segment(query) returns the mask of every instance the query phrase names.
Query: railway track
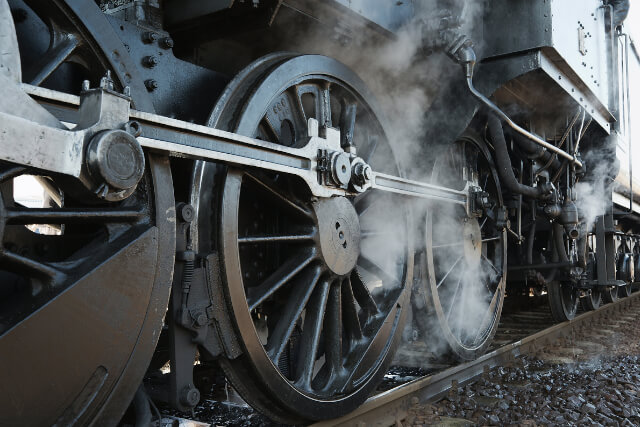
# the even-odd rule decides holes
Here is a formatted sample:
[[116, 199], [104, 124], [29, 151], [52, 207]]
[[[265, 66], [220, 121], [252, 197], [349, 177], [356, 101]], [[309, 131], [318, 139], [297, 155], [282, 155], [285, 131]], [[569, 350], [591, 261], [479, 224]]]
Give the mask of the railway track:
[[[525, 355], [543, 355], [548, 348], [566, 346], [567, 340], [579, 338], [585, 330], [605, 321], [618, 318], [626, 321], [625, 315], [632, 307], [640, 304], [640, 292], [636, 292], [629, 297], [601, 307], [594, 311], [583, 312], [570, 321], [554, 324], [547, 305], [540, 305], [529, 310], [506, 313], [502, 320], [491, 350], [486, 354], [473, 361], [441, 369], [373, 396], [355, 411], [341, 418], [313, 424], [314, 427], [342, 426], [380, 426], [399, 425], [408, 415], [411, 409], [419, 403], [433, 402], [447, 394], [450, 390], [471, 382], [489, 371], [492, 367], [514, 364], [518, 357]], [[603, 338], [595, 335], [596, 340]]]
[[[313, 427], [343, 426], [382, 426], [397, 425], [397, 421], [402, 422], [416, 405], [434, 402], [451, 392], [452, 388], [464, 386], [487, 374], [493, 367], [515, 365], [521, 355], [540, 356], [549, 361], [568, 361], [567, 357], [559, 356], [572, 340], [577, 344], [588, 345], [593, 344], [581, 337], [587, 330], [592, 340], [601, 339], [593, 330], [595, 325], [616, 320], [629, 321], [632, 307], [640, 307], [640, 292], [635, 292], [629, 297], [601, 307], [594, 311], [583, 311], [570, 321], [558, 323], [553, 320], [546, 297], [535, 297], [520, 301], [508, 301], [497, 332], [488, 353], [471, 362], [460, 364], [443, 364], [426, 358], [427, 348], [406, 346], [399, 351], [392, 367], [374, 396], [370, 397], [360, 408], [348, 415], [338, 419], [312, 424]], [[267, 426], [276, 426], [246, 406], [230, 387], [225, 387], [222, 397], [218, 394], [205, 394], [203, 401], [196, 409], [196, 418], [214, 425], [258, 424]], [[417, 360], [422, 360], [418, 367]]]

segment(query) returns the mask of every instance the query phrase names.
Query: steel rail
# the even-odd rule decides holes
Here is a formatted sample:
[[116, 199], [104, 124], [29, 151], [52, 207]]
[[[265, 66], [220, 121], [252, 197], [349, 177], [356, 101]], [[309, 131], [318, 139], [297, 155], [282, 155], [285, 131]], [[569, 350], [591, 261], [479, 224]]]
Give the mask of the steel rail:
[[393, 426], [408, 416], [409, 409], [415, 404], [411, 401], [417, 398], [422, 403], [431, 402], [445, 395], [454, 385], [461, 386], [474, 380], [480, 376], [487, 370], [505, 363], [512, 362], [516, 357], [538, 351], [542, 346], [547, 345], [562, 337], [571, 336], [579, 330], [612, 315], [627, 309], [632, 305], [640, 303], [640, 291], [630, 296], [578, 316], [572, 320], [557, 324], [520, 340], [503, 346], [473, 361], [464, 363], [404, 384], [369, 398], [363, 405], [353, 412], [340, 418], [316, 423], [310, 426], [317, 427], [340, 426]]

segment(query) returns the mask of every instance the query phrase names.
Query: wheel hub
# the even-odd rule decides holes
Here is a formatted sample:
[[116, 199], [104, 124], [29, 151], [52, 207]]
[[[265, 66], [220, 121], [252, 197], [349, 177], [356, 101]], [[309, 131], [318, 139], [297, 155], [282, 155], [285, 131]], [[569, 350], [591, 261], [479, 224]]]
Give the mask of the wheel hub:
[[463, 247], [465, 259], [469, 267], [477, 267], [480, 263], [482, 247], [482, 235], [480, 226], [476, 218], [464, 218], [462, 227], [464, 244]]
[[360, 251], [360, 226], [357, 212], [349, 200], [344, 197], [335, 197], [319, 200], [312, 205], [318, 221], [321, 253], [326, 264], [335, 274], [342, 275], [348, 274], [355, 267]]

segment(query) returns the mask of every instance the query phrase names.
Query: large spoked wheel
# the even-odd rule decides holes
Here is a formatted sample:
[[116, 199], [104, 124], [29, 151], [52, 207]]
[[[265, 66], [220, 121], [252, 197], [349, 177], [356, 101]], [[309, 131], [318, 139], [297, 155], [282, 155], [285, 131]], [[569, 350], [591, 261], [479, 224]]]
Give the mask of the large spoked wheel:
[[[573, 319], [577, 312], [580, 301], [580, 290], [569, 280], [554, 280], [547, 283], [548, 301], [552, 316], [556, 321], [561, 322]], [[553, 244], [554, 258], [564, 262], [572, 261], [576, 261], [578, 257], [575, 241], [569, 239], [561, 224], [553, 224], [550, 244]], [[577, 274], [582, 272], [581, 268], [573, 273]], [[580, 267], [572, 267], [577, 270]]]
[[[313, 199], [305, 186], [290, 176], [249, 170], [229, 169], [202, 163], [196, 171], [198, 218], [198, 239], [200, 251], [220, 249], [224, 288], [236, 335], [245, 352], [235, 360], [222, 359], [221, 364], [231, 382], [247, 402], [276, 421], [292, 423], [337, 417], [354, 409], [365, 400], [384, 374], [401, 333], [412, 275], [413, 254], [406, 237], [410, 218], [402, 203], [383, 193], [369, 192], [354, 198]], [[232, 81], [212, 113], [209, 125], [296, 148], [305, 142], [308, 118], [316, 118], [322, 124], [339, 128], [343, 136], [352, 137], [358, 153], [377, 170], [400, 174], [371, 97], [360, 80], [345, 66], [328, 57], [273, 54], [253, 64]]]
[[561, 322], [573, 319], [577, 312], [580, 301], [579, 292], [571, 282], [552, 281], [547, 284], [547, 289], [549, 296], [549, 303], [552, 315], [555, 320]]
[[629, 242], [620, 242], [620, 246], [618, 250], [616, 266], [616, 279], [625, 281], [626, 285], [617, 288], [617, 295], [619, 299], [629, 297], [632, 292], [632, 283], [634, 280], [634, 260], [630, 252]]
[[[589, 290], [588, 290], [586, 295], [581, 298], [581, 302], [583, 310], [590, 311], [598, 309], [602, 304], [603, 297], [602, 292], [599, 288], [595, 287]], [[590, 245], [588, 248], [587, 272], [587, 277], [595, 277], [596, 273], [596, 260], [595, 253]]]
[[[0, 163], [0, 350], [3, 359], [0, 365], [0, 425], [86, 425], [90, 423], [115, 424], [122, 416], [141, 381], [155, 347], [168, 301], [175, 243], [175, 222], [170, 216], [174, 204], [171, 175], [167, 159], [149, 155], [146, 159], [147, 170], [136, 191], [126, 201], [107, 203], [66, 190], [66, 181], [15, 165]], [[73, 93], [79, 92], [83, 78], [95, 84], [109, 69], [118, 88], [130, 85], [137, 108], [150, 108], [146, 91], [137, 91], [133, 71], [129, 72], [126, 51], [94, 2], [70, 1], [10, 1], [15, 19], [20, 49], [31, 54], [22, 55], [23, 76], [26, 82], [63, 90], [67, 84]], [[27, 175], [38, 178], [48, 193], [46, 206], [35, 207], [20, 195]], [[112, 64], [115, 53], [119, 55], [118, 64]]]
[[426, 271], [425, 295], [433, 320], [426, 323], [435, 329], [424, 331], [427, 341], [433, 336], [434, 340], [443, 337], [453, 356], [463, 360], [475, 359], [485, 351], [496, 331], [504, 301], [506, 273], [506, 231], [497, 226], [498, 212], [503, 206], [498, 177], [487, 148], [475, 134], [469, 133], [448, 147], [436, 160], [432, 176], [433, 183], [462, 190], [467, 180], [472, 181], [488, 194], [488, 202], [481, 216], [468, 218], [464, 207], [443, 203], [437, 204], [428, 210], [426, 218]]

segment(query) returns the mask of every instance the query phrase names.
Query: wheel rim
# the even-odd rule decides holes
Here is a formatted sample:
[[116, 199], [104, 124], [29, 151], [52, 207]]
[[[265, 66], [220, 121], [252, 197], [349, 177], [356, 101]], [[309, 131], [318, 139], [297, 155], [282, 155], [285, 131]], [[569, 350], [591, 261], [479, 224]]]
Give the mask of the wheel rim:
[[432, 301], [440, 331], [454, 355], [463, 359], [473, 359], [486, 349], [495, 333], [503, 305], [506, 274], [506, 231], [497, 229], [495, 222], [498, 210], [503, 206], [497, 175], [485, 146], [473, 137], [465, 137], [447, 147], [435, 163], [431, 180], [441, 185], [463, 189], [466, 175], [490, 195], [491, 206], [478, 218], [467, 218], [465, 209], [443, 204], [427, 210], [426, 225], [427, 292]]
[[599, 290], [595, 289], [591, 289], [589, 293], [584, 298], [584, 309], [590, 311], [599, 308], [602, 302], [602, 294]]
[[[1, 236], [0, 274], [4, 284], [10, 279], [14, 286], [8, 296], [2, 294], [0, 352], [9, 356], [0, 375], [7, 384], [13, 384], [10, 396], [0, 395], [11, 407], [0, 415], [0, 424], [50, 424], [87, 423], [91, 420], [106, 420], [112, 423], [122, 416], [141, 380], [156, 343], [167, 302], [173, 264], [174, 224], [166, 214], [174, 205], [170, 170], [166, 158], [147, 156], [148, 168], [135, 193], [122, 203], [105, 205], [91, 203], [62, 190], [64, 183], [47, 178], [53, 193], [59, 192], [63, 203], [41, 210], [21, 206], [13, 198], [13, 180], [32, 171], [6, 164], [0, 165], [0, 185], [3, 202], [1, 223], [6, 223]], [[126, 67], [131, 62], [124, 54], [120, 59], [121, 66], [112, 67], [113, 49], [106, 54], [101, 40], [94, 38], [86, 26], [96, 23], [104, 30], [97, 36], [109, 38], [108, 46], [120, 45], [118, 52], [126, 52], [95, 3], [73, 1], [62, 2], [13, 2], [22, 49], [28, 51], [34, 34], [44, 34], [37, 28], [48, 28], [38, 16], [46, 17], [53, 38], [42, 55], [43, 62], [23, 58], [25, 70], [43, 71], [39, 66], [46, 67], [45, 77], [33, 83], [44, 82], [44, 86], [64, 90], [55, 83], [68, 78], [67, 64], [76, 64], [72, 93], [79, 93], [82, 78], [96, 82], [109, 68], [118, 87], [130, 85], [137, 108], [153, 108], [145, 91], [139, 91]], [[77, 44], [69, 53], [51, 63], [53, 51], [63, 37], [76, 38]], [[62, 224], [59, 235], [38, 234], [26, 229], [25, 224]], [[34, 400], [42, 403], [38, 411], [25, 411]], [[45, 383], [55, 384], [59, 392], [52, 395]]]
[[579, 292], [572, 283], [566, 282], [552, 281], [547, 285], [552, 314], [557, 321], [565, 321], [573, 319], [577, 313], [578, 305], [580, 301]]
[[[368, 227], [387, 219], [379, 216], [390, 212], [398, 225], [392, 231], [406, 242], [409, 213], [380, 194], [366, 193], [353, 200], [342, 197], [316, 201], [293, 177], [243, 170], [223, 171], [222, 195], [218, 237], [224, 268], [223, 278], [238, 337], [246, 352], [240, 359], [223, 364], [232, 382], [246, 379], [245, 372], [252, 372], [259, 390], [243, 391], [243, 384], [234, 384], [249, 402], [272, 417], [286, 422], [336, 417], [353, 409], [367, 397], [390, 360], [405, 312], [403, 308], [412, 271], [411, 248], [405, 243], [386, 265], [384, 258], [371, 252], [381, 237]], [[393, 155], [372, 107], [372, 101], [362, 84], [353, 73], [337, 61], [322, 56], [306, 56], [265, 63], [259, 77], [239, 76], [252, 84], [252, 96], [227, 108], [216, 107], [210, 124], [227, 123], [228, 128], [239, 133], [295, 147], [306, 132], [306, 118], [315, 117], [322, 123], [340, 125], [342, 132], [350, 131], [361, 156], [391, 173], [398, 173], [400, 169], [390, 159]], [[199, 204], [199, 230], [200, 248], [207, 246], [205, 235], [215, 235], [204, 216], [207, 208]], [[346, 111], [357, 112], [355, 127], [349, 128]], [[243, 111], [236, 120], [228, 121], [239, 109]], [[278, 114], [270, 114], [279, 107]]]

